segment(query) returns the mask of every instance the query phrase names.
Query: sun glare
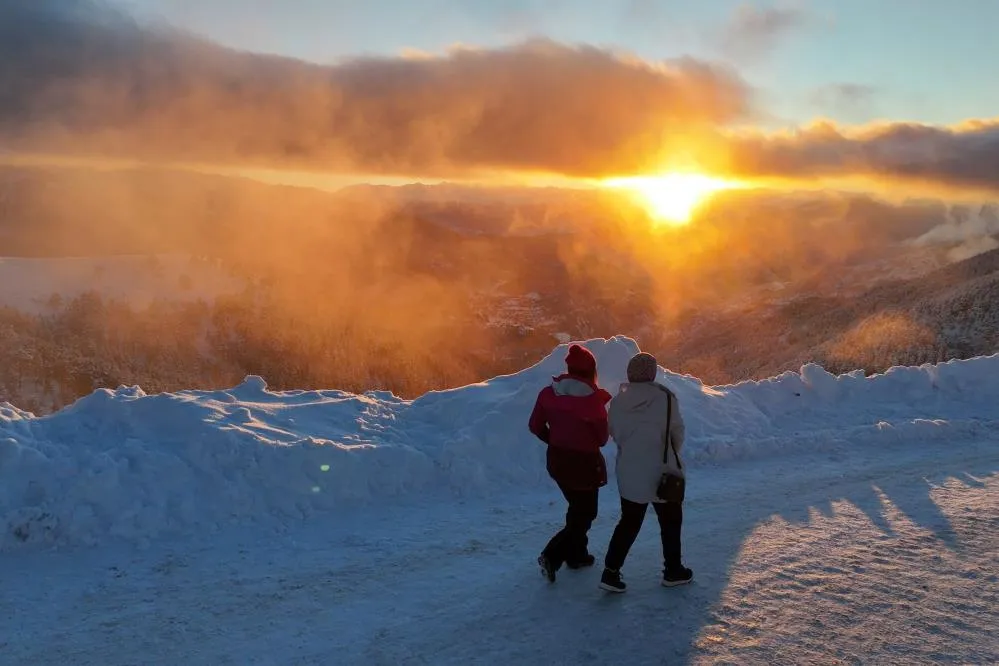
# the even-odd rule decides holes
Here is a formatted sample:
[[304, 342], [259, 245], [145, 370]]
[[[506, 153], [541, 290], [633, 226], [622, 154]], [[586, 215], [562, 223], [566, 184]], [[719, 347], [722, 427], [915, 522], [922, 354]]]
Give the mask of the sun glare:
[[699, 174], [683, 173], [674, 173], [655, 176], [648, 176], [617, 178], [604, 181], [606, 186], [630, 191], [637, 195], [652, 217], [658, 222], [677, 225], [682, 225], [689, 222], [695, 210], [713, 194], [720, 191], [740, 187], [737, 183], [719, 178]]

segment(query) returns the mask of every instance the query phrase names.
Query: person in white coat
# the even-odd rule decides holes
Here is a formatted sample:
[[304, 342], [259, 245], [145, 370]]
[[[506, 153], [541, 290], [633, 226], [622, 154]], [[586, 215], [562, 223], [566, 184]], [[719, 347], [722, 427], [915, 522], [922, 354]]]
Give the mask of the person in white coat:
[[621, 504], [621, 517], [613, 533], [607, 552], [600, 587], [610, 592], [624, 592], [627, 587], [621, 576], [621, 568], [642, 526], [649, 504], [653, 505], [660, 526], [664, 563], [662, 586], [672, 586], [687, 583], [692, 579], [692, 571], [681, 563], [682, 502], [663, 502], [656, 494], [662, 474], [667, 470], [683, 476], [684, 466], [679, 456], [684, 443], [685, 428], [678, 400], [674, 393], [655, 381], [659, 367], [654, 356], [641, 352], [630, 360], [627, 370], [628, 382], [621, 385], [618, 395], [611, 400], [609, 408], [609, 431], [617, 446], [616, 472]]

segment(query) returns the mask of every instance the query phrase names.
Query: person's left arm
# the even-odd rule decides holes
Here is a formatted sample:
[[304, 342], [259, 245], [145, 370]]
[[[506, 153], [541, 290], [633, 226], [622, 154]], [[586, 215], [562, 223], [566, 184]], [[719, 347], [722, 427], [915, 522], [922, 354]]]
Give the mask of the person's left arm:
[[547, 445], [550, 439], [550, 430], [544, 406], [544, 395], [543, 391], [538, 397], [529, 419], [528, 425], [530, 432]]

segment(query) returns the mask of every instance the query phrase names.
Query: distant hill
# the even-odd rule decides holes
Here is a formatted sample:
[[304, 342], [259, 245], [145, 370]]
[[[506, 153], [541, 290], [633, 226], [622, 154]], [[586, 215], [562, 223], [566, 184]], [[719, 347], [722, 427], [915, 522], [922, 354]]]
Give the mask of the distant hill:
[[662, 343], [671, 366], [690, 371], [701, 367], [714, 377], [710, 381], [734, 381], [776, 373], [813, 361], [839, 373], [861, 368], [871, 372], [882, 371], [893, 365], [918, 364], [999, 352], [999, 250], [993, 250], [912, 278], [884, 281], [857, 293], [805, 293], [783, 301], [756, 302], [738, 311], [689, 317], [679, 323]]

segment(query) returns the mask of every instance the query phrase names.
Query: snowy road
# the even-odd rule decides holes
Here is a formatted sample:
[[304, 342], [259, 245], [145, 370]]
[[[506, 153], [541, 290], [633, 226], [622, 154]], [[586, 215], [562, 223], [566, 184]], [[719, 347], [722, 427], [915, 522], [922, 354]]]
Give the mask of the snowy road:
[[[657, 585], [659, 554], [653, 519], [648, 521], [626, 565], [627, 595], [610, 596], [596, 589], [599, 571], [562, 572], [554, 587], [540, 579], [533, 559], [562, 516], [554, 492], [443, 506], [435, 502], [323, 519], [276, 534], [249, 530], [137, 550], [103, 547], [95, 550], [0, 554], [0, 664], [494, 664], [857, 663], [996, 663], [999, 659], [999, 451], [996, 440], [945, 445], [915, 442], [879, 448], [857, 447], [695, 469], [685, 519], [685, 558], [696, 574], [692, 586], [665, 590]], [[591, 547], [601, 557], [617, 514], [613, 489], [604, 492]]]

